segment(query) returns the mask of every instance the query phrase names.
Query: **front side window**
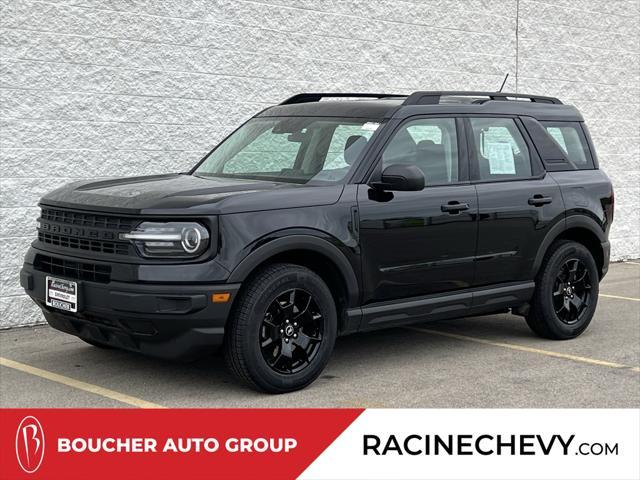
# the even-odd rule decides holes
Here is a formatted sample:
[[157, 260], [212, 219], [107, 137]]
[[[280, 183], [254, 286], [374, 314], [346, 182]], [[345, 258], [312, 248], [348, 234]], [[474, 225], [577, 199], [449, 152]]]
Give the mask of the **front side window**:
[[400, 127], [384, 150], [382, 157], [383, 169], [394, 164], [405, 163], [414, 164], [423, 171], [426, 186], [454, 183], [458, 182], [458, 157], [456, 123], [454, 118], [429, 118], [410, 121]]
[[532, 176], [532, 170], [528, 147], [514, 120], [510, 118], [475, 118], [470, 118], [473, 140], [475, 145], [477, 168], [480, 180], [494, 180], [527, 178]]
[[586, 139], [578, 123], [574, 122], [541, 122], [549, 134], [562, 150], [573, 165], [579, 169], [589, 169], [594, 167], [590, 157], [590, 154]]
[[361, 155], [369, 140], [380, 125], [378, 121], [362, 119], [316, 117], [259, 117], [251, 120], [235, 132], [214, 150], [193, 173], [199, 176], [212, 176], [270, 180], [282, 182], [300, 183], [319, 182], [317, 183], [338, 182], [343, 180]]

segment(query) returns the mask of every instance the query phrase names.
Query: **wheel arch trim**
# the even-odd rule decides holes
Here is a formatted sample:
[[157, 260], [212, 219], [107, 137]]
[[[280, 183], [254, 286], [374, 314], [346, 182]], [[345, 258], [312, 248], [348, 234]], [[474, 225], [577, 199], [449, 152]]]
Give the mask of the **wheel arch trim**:
[[242, 282], [260, 265], [276, 255], [296, 250], [309, 250], [327, 257], [335, 266], [343, 277], [347, 289], [348, 301], [349, 306], [356, 306], [359, 301], [360, 289], [356, 275], [351, 264], [343, 252], [329, 241], [319, 237], [307, 234], [294, 234], [276, 238], [257, 248], [246, 256], [233, 270], [227, 281], [231, 283]]
[[585, 229], [596, 236], [601, 243], [607, 242], [607, 238], [600, 225], [594, 220], [588, 216], [576, 214], [566, 217], [565, 221], [556, 223], [549, 231], [538, 249], [534, 263], [532, 272], [534, 279], [537, 274], [541, 266], [545, 255], [552, 243], [564, 233], [572, 229], [579, 228]]

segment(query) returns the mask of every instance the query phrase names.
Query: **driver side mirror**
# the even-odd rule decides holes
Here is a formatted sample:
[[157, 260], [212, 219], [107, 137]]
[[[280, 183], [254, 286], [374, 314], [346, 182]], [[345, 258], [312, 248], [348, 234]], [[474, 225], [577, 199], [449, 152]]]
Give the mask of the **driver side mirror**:
[[419, 191], [425, 188], [425, 178], [421, 169], [414, 165], [408, 164], [395, 164], [387, 167], [383, 170], [381, 177], [381, 181], [372, 183], [372, 187], [388, 191]]

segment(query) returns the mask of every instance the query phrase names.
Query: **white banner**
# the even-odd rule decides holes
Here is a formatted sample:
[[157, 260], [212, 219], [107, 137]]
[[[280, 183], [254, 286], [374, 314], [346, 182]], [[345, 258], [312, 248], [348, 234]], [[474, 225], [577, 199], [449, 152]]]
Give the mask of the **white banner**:
[[640, 479], [640, 410], [624, 409], [400, 409], [391, 410], [366, 410], [300, 477], [307, 479], [506, 479], [573, 479], [577, 480], [616, 479]]

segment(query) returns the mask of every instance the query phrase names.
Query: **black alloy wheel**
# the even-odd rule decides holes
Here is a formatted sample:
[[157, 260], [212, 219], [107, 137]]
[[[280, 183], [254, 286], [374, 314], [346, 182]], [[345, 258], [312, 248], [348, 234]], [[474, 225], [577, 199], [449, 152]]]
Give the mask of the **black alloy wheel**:
[[528, 325], [538, 335], [545, 338], [560, 340], [575, 338], [586, 330], [594, 316], [597, 305], [600, 276], [594, 256], [586, 246], [571, 240], [563, 239], [555, 242], [549, 247], [535, 280], [536, 286], [526, 319]]
[[572, 325], [580, 321], [585, 312], [587, 311], [591, 301], [591, 290], [592, 292], [591, 280], [588, 268], [582, 261], [576, 258], [571, 258], [564, 263], [560, 269], [556, 278], [553, 291], [553, 297], [554, 309], [560, 321], [568, 325]]
[[304, 388], [316, 379], [327, 365], [337, 336], [338, 316], [336, 301], [326, 283], [317, 273], [301, 265], [285, 263], [276, 263], [264, 267], [251, 276], [236, 299], [231, 316], [225, 329], [225, 360], [231, 371], [238, 379], [258, 390], [273, 393], [284, 393]]
[[273, 370], [282, 374], [291, 374], [299, 372], [311, 364], [317, 354], [323, 338], [323, 317], [312, 294], [302, 289], [294, 288], [281, 293], [271, 302], [264, 315], [259, 338], [261, 351], [264, 359]]

